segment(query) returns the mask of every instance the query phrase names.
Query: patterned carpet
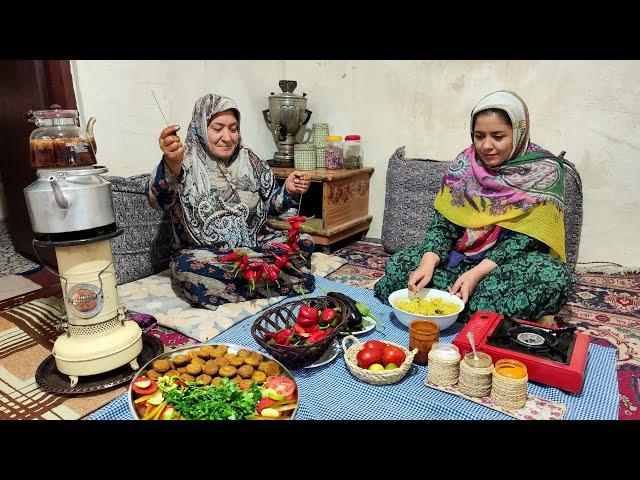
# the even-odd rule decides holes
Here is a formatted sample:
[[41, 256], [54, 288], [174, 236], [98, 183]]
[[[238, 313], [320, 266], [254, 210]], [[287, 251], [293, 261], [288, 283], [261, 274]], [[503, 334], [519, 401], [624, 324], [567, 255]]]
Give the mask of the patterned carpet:
[[[587, 333], [599, 344], [616, 347], [618, 351], [618, 378], [620, 398], [619, 411], [619, 420], [640, 420], [640, 275], [636, 274], [619, 275], [585, 274], [574, 276], [572, 292], [566, 306], [555, 316], [559, 326], [576, 325], [580, 331]], [[326, 277], [331, 280], [343, 282], [370, 289], [384, 273], [384, 267], [389, 257], [382, 249], [382, 245], [366, 242], [357, 242], [334, 253], [350, 261]]]
[[10, 240], [6, 222], [0, 220], [0, 276], [4, 276], [12, 274], [17, 274], [31, 270], [39, 266], [39, 265], [17, 253], [14, 248]]
[[[615, 347], [618, 351], [618, 378], [620, 395], [619, 418], [640, 420], [640, 274], [619, 275], [586, 274], [574, 277], [574, 285], [568, 303], [555, 317], [560, 326], [575, 325], [582, 331], [588, 334], [598, 343]], [[346, 259], [348, 263], [327, 276], [328, 279], [370, 289], [384, 273], [384, 268], [389, 257], [380, 244], [365, 242], [356, 242], [333, 253]], [[7, 234], [5, 222], [0, 222], [0, 276], [24, 272], [38, 266], [14, 251]], [[156, 324], [145, 330], [162, 340], [165, 345], [175, 346], [196, 341], [190, 338]]]

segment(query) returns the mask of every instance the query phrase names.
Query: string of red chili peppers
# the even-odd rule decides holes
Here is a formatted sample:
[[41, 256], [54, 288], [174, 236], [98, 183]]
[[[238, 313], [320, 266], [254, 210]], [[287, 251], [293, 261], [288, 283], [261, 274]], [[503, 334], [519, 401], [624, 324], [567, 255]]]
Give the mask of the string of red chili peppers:
[[248, 254], [238, 250], [222, 257], [218, 260], [222, 263], [235, 262], [231, 272], [236, 276], [241, 272], [248, 283], [249, 289], [249, 294], [251, 294], [255, 288], [258, 281], [263, 280], [267, 286], [274, 281], [280, 287], [278, 280], [282, 268], [285, 268], [297, 270], [291, 261], [291, 257], [298, 256], [304, 260], [304, 257], [300, 250], [299, 243], [300, 227], [306, 221], [306, 217], [302, 216], [294, 216], [286, 219], [290, 224], [288, 235], [287, 243], [273, 242], [269, 245], [274, 249], [278, 249], [282, 251], [281, 256], [272, 251], [270, 253], [275, 259], [274, 263], [270, 264], [262, 260], [256, 260], [250, 261]]

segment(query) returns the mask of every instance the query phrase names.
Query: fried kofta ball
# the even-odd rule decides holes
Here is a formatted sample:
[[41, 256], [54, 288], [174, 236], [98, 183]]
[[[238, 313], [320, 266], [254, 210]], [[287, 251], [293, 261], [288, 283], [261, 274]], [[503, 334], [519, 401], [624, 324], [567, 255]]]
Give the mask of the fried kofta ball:
[[165, 377], [166, 376], [170, 377], [175, 376], [179, 377], [180, 376], [180, 372], [174, 369], [172, 369], [165, 373]]
[[181, 374], [187, 374], [188, 372], [186, 366], [182, 366], [184, 367], [178, 367], [176, 370]]
[[237, 371], [236, 367], [234, 367], [230, 365], [226, 365], [224, 366], [223, 366], [219, 369], [218, 374], [223, 377], [232, 377], [236, 375]]
[[217, 357], [218, 357], [222, 356], [226, 354], [228, 349], [227, 346], [223, 345], [217, 345], [219, 346], [215, 346], [212, 353]]
[[229, 365], [230, 362], [229, 359], [223, 356], [219, 356], [221, 357], [217, 357], [214, 361], [219, 367], [223, 367], [224, 366]]
[[262, 371], [268, 376], [277, 376], [280, 372], [280, 368], [278, 364], [272, 360], [268, 360], [260, 363], [258, 367], [258, 371]]
[[199, 358], [200, 351], [199, 349], [195, 349], [193, 350], [189, 350], [187, 353], [191, 360], [194, 358]]
[[230, 361], [230, 365], [234, 366], [237, 368], [243, 365], [244, 363], [244, 359], [240, 357], [234, 356], [234, 357], [229, 359]]
[[222, 377], [218, 376], [217, 376], [213, 378], [210, 385], [219, 386], [222, 380]]
[[204, 365], [203, 370], [204, 374], [205, 374], [209, 375], [213, 377], [214, 376], [218, 373], [219, 367], [214, 361], [210, 360]]
[[205, 374], [202, 374], [196, 377], [196, 381], [200, 381], [203, 385], [208, 385], [211, 383], [212, 379], [213, 378], [209, 375]]
[[263, 384], [267, 377], [265, 373], [261, 371], [255, 371], [251, 378], [254, 381], [259, 384]]
[[237, 355], [238, 357], [243, 358], [244, 358], [250, 355], [251, 353], [252, 352], [247, 349], [241, 348], [243, 349], [238, 350]]
[[157, 380], [163, 375], [158, 372], [152, 369], [147, 372], [147, 377], [152, 380]]
[[206, 362], [206, 360], [200, 357], [193, 357], [191, 360], [191, 364], [197, 364], [204, 365]]
[[202, 348], [198, 351], [198, 352], [197, 356], [205, 361], [209, 359], [211, 355], [209, 350]]
[[173, 358], [172, 357], [172, 362], [175, 368], [184, 367], [191, 362], [191, 358], [189, 356], [185, 355], [179, 355]]
[[244, 360], [245, 364], [250, 365], [254, 367], [257, 367], [260, 363], [264, 357], [260, 354], [255, 352], [243, 358], [245, 359]]
[[168, 360], [162, 359], [160, 359], [153, 362], [152, 367], [156, 372], [163, 374], [170, 370], [172, 368], [171, 364]]
[[243, 365], [238, 369], [238, 373], [242, 378], [247, 379], [252, 377], [255, 371], [253, 367], [249, 365]]
[[207, 357], [202, 357], [207, 359], [211, 358], [215, 351], [214, 347], [211, 345], [206, 345], [201, 348], [201, 351], [206, 353]]
[[196, 381], [196, 378], [194, 376], [187, 374], [182, 374], [180, 377], [181, 380], [185, 381], [192, 382]]
[[196, 376], [200, 375], [202, 372], [202, 365], [198, 363], [191, 363], [186, 367], [188, 375]]
[[239, 383], [244, 379], [238, 375], [235, 376], [235, 377], [231, 379], [231, 381], [237, 384], [241, 384]]

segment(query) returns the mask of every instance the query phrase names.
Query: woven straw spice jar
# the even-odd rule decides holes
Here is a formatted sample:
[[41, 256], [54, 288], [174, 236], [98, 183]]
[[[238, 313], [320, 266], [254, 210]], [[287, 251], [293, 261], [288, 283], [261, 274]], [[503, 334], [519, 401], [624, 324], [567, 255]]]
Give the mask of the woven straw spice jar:
[[294, 166], [296, 170], [314, 170], [316, 167], [316, 146], [313, 144], [308, 143], [304, 144], [294, 144]]

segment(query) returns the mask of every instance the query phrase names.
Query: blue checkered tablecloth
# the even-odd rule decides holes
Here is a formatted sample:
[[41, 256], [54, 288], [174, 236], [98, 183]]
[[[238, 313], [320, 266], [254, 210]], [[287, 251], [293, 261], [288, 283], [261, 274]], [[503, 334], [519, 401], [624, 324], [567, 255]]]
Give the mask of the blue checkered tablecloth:
[[[400, 382], [387, 386], [374, 386], [361, 381], [352, 376], [344, 362], [343, 351], [330, 363], [320, 367], [291, 371], [299, 386], [300, 400], [296, 420], [320, 419], [337, 420], [436, 420], [471, 419], [505, 420], [514, 418], [463, 398], [424, 386], [428, 367], [415, 365]], [[566, 404], [567, 408], [565, 419], [579, 420], [592, 419], [618, 419], [618, 385], [616, 371], [616, 350], [591, 343], [589, 348], [584, 387], [580, 394], [569, 394], [553, 387], [544, 386], [530, 382], [528, 388], [530, 394]], [[311, 296], [324, 295], [319, 286], [328, 291], [340, 291], [369, 306], [374, 313], [388, 328], [381, 331], [379, 327], [358, 337], [361, 342], [374, 338], [408, 345], [408, 331], [395, 317], [391, 308], [379, 302], [373, 295], [373, 291], [316, 277], [317, 287]], [[240, 322], [213, 339], [209, 343], [229, 343], [238, 344], [260, 351], [264, 351], [253, 339], [249, 330], [258, 314]], [[125, 393], [85, 418], [99, 420], [133, 419], [127, 404], [127, 394]], [[463, 326], [458, 322], [441, 333], [441, 341], [451, 342]]]

